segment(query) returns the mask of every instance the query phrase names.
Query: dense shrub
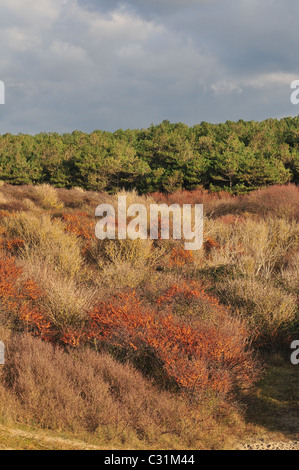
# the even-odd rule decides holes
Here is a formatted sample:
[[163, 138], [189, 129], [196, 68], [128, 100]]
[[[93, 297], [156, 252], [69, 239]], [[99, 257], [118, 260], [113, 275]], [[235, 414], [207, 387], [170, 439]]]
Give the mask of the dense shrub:
[[221, 219], [207, 221], [206, 226], [208, 232], [218, 244], [219, 252], [213, 258], [226, 259], [233, 263], [238, 264], [246, 274], [254, 276], [269, 278], [283, 267], [286, 258], [297, 249], [299, 241], [299, 229], [298, 224], [293, 221], [288, 221], [282, 218], [274, 218], [270, 217], [265, 220], [256, 219], [249, 217], [239, 223], [231, 224], [224, 224]]
[[194, 261], [194, 256], [192, 251], [186, 251], [184, 248], [178, 247], [174, 248], [173, 248], [170, 254], [168, 262], [169, 267], [184, 267], [184, 266], [192, 264]]
[[262, 347], [277, 345], [281, 342], [288, 345], [290, 342], [290, 332], [296, 320], [297, 308], [297, 301], [296, 297], [285, 292], [281, 288], [275, 287], [269, 283], [261, 282], [256, 279], [243, 279], [227, 280], [224, 284], [217, 286], [217, 292], [221, 299], [242, 314], [242, 315], [251, 328], [252, 336], [257, 344]]
[[160, 390], [129, 364], [121, 364], [108, 355], [88, 350], [70, 354], [27, 335], [15, 335], [0, 327], [0, 335], [6, 345], [6, 365], [0, 369], [0, 403], [1, 423], [7, 424], [11, 428], [31, 425], [36, 436], [41, 429], [59, 431], [63, 431], [63, 436], [73, 433], [78, 438], [102, 448], [148, 449], [197, 449], [222, 448], [233, 434], [238, 435], [244, 431], [244, 426], [233, 407], [218, 400], [191, 403], [178, 396]]
[[254, 203], [256, 209], [255, 211], [263, 216], [267, 216], [271, 214], [299, 221], [299, 187], [294, 185], [290, 184], [289, 185], [281, 186], [276, 185], [266, 189], [255, 191], [246, 197], [245, 201], [249, 206]]
[[203, 393], [209, 389], [227, 394], [232, 391], [236, 385], [245, 386], [252, 378], [253, 363], [247, 350], [247, 331], [238, 320], [232, 320], [218, 303], [200, 290], [186, 286], [182, 288], [174, 287], [157, 301], [160, 306], [175, 300], [176, 295], [185, 296], [187, 300], [193, 297], [201, 297], [204, 301], [212, 303], [214, 314], [212, 319], [202, 318], [193, 326], [176, 319], [169, 311], [163, 314], [145, 307], [135, 293], [121, 294], [107, 303], [102, 303], [90, 310], [88, 319], [79, 324], [79, 317], [69, 318], [64, 321], [52, 317], [40, 308], [45, 295], [33, 280], [21, 281], [22, 269], [17, 267], [13, 258], [2, 258], [0, 265], [1, 284], [0, 295], [3, 311], [7, 311], [8, 321], [12, 319], [16, 327], [20, 327], [44, 340], [77, 347], [90, 341], [127, 351], [133, 361], [145, 370], [150, 366], [151, 372], [163, 380], [163, 369], [167, 378], [189, 392], [199, 391]]
[[95, 238], [95, 222], [91, 220], [87, 213], [76, 213], [69, 214], [62, 214], [62, 221], [65, 222], [65, 232], [72, 233], [79, 237], [81, 237], [85, 240], [91, 240]]
[[[108, 303], [101, 303], [90, 313], [91, 327], [88, 337], [126, 351], [135, 362], [145, 371], [149, 369], [154, 374], [161, 373], [161, 367], [171, 381], [175, 382], [178, 386], [189, 392], [199, 391], [203, 393], [210, 390], [225, 394], [231, 392], [237, 385], [242, 387], [250, 384], [253, 378], [253, 364], [250, 354], [247, 350], [247, 332], [243, 325], [237, 320], [232, 320], [223, 309], [219, 308], [218, 318], [199, 322], [194, 327], [174, 318], [170, 312], [163, 314], [145, 307], [134, 292], [127, 294], [121, 294]], [[159, 303], [166, 302], [164, 298], [159, 299]], [[189, 291], [187, 295], [198, 295]]]
[[39, 305], [43, 294], [34, 280], [30, 279], [25, 281], [21, 279], [22, 269], [16, 265], [14, 258], [6, 257], [2, 255], [0, 259], [0, 296], [2, 316], [1, 321], [18, 329], [25, 330], [40, 337], [46, 341], [52, 340], [55, 335], [51, 322], [47, 320]]
[[59, 200], [57, 192], [55, 188], [48, 184], [42, 184], [44, 185], [35, 186], [33, 190], [33, 195], [34, 197], [41, 206], [45, 209], [62, 209], [63, 207], [63, 203]]
[[[119, 193], [128, 196], [128, 203], [143, 203], [147, 206], [153, 202], [205, 203], [206, 213], [203, 250], [189, 253], [178, 240], [106, 240], [101, 242], [94, 237], [94, 211], [97, 204], [111, 202], [116, 208], [117, 196], [76, 189], [57, 189], [46, 197], [47, 187], [36, 190], [28, 185], [15, 187], [5, 184], [0, 189], [0, 323], [23, 334], [13, 339], [5, 385], [0, 383], [0, 401], [11, 404], [1, 408], [22, 418], [22, 407], [28, 419], [36, 422], [40, 412], [42, 426], [99, 431], [105, 443], [117, 432], [130, 443], [135, 439], [151, 439], [178, 427], [183, 430], [172, 433], [171, 442], [196, 443], [192, 431], [202, 439], [200, 419], [209, 421], [209, 417], [195, 414], [188, 420], [184, 414], [188, 431], [176, 412], [190, 413], [189, 403], [199, 403], [232, 404], [228, 399], [236, 389], [249, 387], [256, 378], [252, 344], [257, 351], [268, 348], [289, 346], [292, 336], [298, 329], [298, 220], [296, 214], [298, 190], [293, 186], [275, 187], [241, 196], [199, 190], [169, 194], [160, 193], [150, 197], [138, 195], [135, 191]], [[137, 401], [133, 381], [126, 376], [125, 368], [144, 384], [144, 389], [136, 387], [136, 393], [153, 393], [156, 400], [170, 400], [172, 417], [165, 427], [158, 418], [148, 422], [155, 407], [153, 401]], [[112, 427], [106, 424], [109, 413], [101, 409], [106, 400], [111, 405]], [[16, 338], [29, 353], [22, 362]], [[83, 363], [90, 360], [86, 379]], [[98, 361], [108, 365], [102, 374]], [[34, 341], [27, 337], [26, 332], [44, 342]], [[44, 354], [47, 359], [38, 363], [38, 354]], [[165, 422], [166, 414], [159, 408], [158, 412]], [[142, 407], [135, 410], [130, 399]], [[117, 374], [127, 379], [117, 381]], [[69, 399], [73, 404], [73, 408], [65, 402]], [[34, 358], [30, 366], [30, 353]], [[117, 372], [110, 374], [109, 367]], [[20, 370], [15, 364], [20, 360]]]
[[22, 250], [22, 256], [27, 259], [34, 258], [42, 259], [59, 270], [67, 275], [72, 276], [79, 272], [83, 262], [81, 254], [81, 248], [76, 236], [65, 232], [64, 224], [60, 221], [51, 219], [48, 215], [44, 215], [39, 216], [32, 214], [22, 212], [13, 214], [13, 216], [2, 219], [1, 224], [5, 231], [5, 234], [8, 239], [20, 239], [24, 241], [24, 246]]

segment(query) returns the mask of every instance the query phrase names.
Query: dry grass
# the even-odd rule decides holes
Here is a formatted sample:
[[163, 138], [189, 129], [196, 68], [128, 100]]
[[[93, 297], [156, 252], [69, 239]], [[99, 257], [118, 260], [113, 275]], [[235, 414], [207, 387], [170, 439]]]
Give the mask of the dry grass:
[[63, 203], [59, 200], [58, 195], [56, 189], [51, 186], [48, 184], [44, 184], [39, 186], [34, 187], [33, 194], [33, 195], [40, 205], [45, 209], [56, 209], [58, 210], [63, 208]]
[[213, 259], [214, 263], [225, 264], [225, 262], [238, 265], [246, 275], [250, 275], [256, 277], [261, 276], [268, 279], [276, 272], [284, 266], [286, 257], [297, 249], [299, 242], [299, 227], [297, 223], [288, 221], [282, 218], [274, 218], [270, 217], [265, 220], [257, 220], [250, 217], [239, 223], [229, 224], [225, 224], [220, 220], [211, 220], [207, 222], [206, 227], [207, 233], [217, 241], [221, 248], [219, 251], [215, 251]]
[[184, 191], [178, 191], [173, 194], [167, 195], [156, 193], [151, 195], [156, 201], [171, 204], [176, 203], [181, 204], [204, 204], [206, 215], [216, 218], [229, 214], [240, 215], [247, 212], [248, 213], [255, 214], [261, 217], [276, 216], [280, 216], [285, 218], [299, 220], [299, 190], [297, 186], [292, 184], [282, 186], [276, 185], [265, 189], [261, 189], [244, 196], [234, 196], [225, 192], [213, 193], [204, 190]]
[[129, 263], [134, 266], [142, 265], [142, 266], [148, 263], [152, 256], [152, 246], [153, 244], [151, 240], [104, 240], [100, 245], [100, 254], [102, 258], [102, 264], [109, 262], [115, 265], [124, 262]]
[[[237, 342], [236, 330], [242, 326], [241, 358], [251, 354], [250, 340], [255, 339], [255, 348], [262, 346], [289, 347], [289, 339], [298, 329], [298, 251], [299, 239], [298, 216], [298, 190], [295, 186], [275, 187], [236, 197], [226, 194], [211, 194], [205, 191], [181, 192], [170, 195], [139, 196], [135, 191], [113, 196], [79, 189], [54, 189], [46, 185], [35, 188], [29, 186], [15, 187], [5, 184], [0, 186], [0, 235], [3, 278], [0, 283], [1, 321], [14, 329], [30, 331], [49, 341], [57, 341], [52, 345], [1, 328], [0, 333], [8, 348], [8, 362], [1, 374], [0, 397], [0, 421], [19, 425], [65, 432], [96, 445], [121, 448], [149, 448], [182, 449], [221, 448], [229, 445], [231, 435], [242, 434], [245, 428], [242, 416], [234, 407], [235, 394], [224, 400], [221, 393], [215, 392], [202, 402], [193, 396], [193, 401], [174, 387], [171, 393], [166, 391], [162, 370], [146, 378], [134, 368], [144, 351], [138, 342], [143, 335], [153, 348], [159, 332], [166, 348], [163, 352], [161, 340], [157, 347], [173, 377], [186, 379], [182, 371], [195, 370], [191, 358], [177, 353], [178, 344], [191, 345], [183, 341], [171, 340], [173, 332], [188, 328], [189, 339], [200, 331], [212, 346], [203, 351], [211, 362], [208, 369], [213, 371], [214, 381], [228, 381], [228, 376], [219, 361], [222, 339], [225, 350], [221, 357], [225, 357]], [[179, 241], [97, 241], [93, 234], [95, 208], [102, 203], [111, 203], [116, 209], [118, 195], [126, 195], [128, 204], [141, 203], [147, 207], [156, 202], [187, 204], [204, 203], [206, 212], [204, 246], [200, 252], [187, 255]], [[99, 318], [99, 324], [107, 323], [106, 334], [113, 318], [117, 320], [117, 345], [112, 338], [104, 345], [100, 342], [80, 343], [80, 335], [72, 342], [63, 342], [66, 336], [85, 328], [95, 307], [101, 304], [104, 309]], [[115, 294], [120, 294], [120, 299], [139, 299], [151, 312], [149, 324], [143, 323], [147, 312], [133, 301], [126, 306], [127, 324], [122, 316], [124, 305], [115, 303]], [[40, 334], [37, 325], [50, 325], [56, 335]], [[131, 364], [118, 362], [103, 350], [131, 360]], [[119, 355], [119, 339], [124, 339], [125, 354]], [[59, 349], [62, 344], [83, 347], [76, 349]], [[125, 333], [130, 326], [131, 345]], [[39, 288], [43, 295], [33, 295]], [[17, 322], [18, 308], [22, 317]], [[229, 360], [237, 359], [234, 352]], [[102, 353], [95, 353], [95, 345]], [[162, 322], [168, 317], [168, 326]], [[224, 310], [222, 304], [231, 307]], [[15, 272], [17, 279], [10, 278]]]
[[22, 263], [23, 271], [23, 277], [25, 280], [34, 279], [38, 284], [44, 296], [40, 302], [40, 306], [46, 316], [57, 329], [62, 329], [70, 325], [81, 325], [86, 319], [86, 313], [93, 305], [98, 295], [96, 290], [88, 287], [72, 278], [63, 276], [60, 272], [53, 270], [49, 264], [46, 264], [39, 259], [31, 259]]
[[12, 335], [2, 330], [1, 334], [7, 344], [7, 362], [1, 373], [0, 393], [1, 397], [1, 422], [34, 426], [35, 432], [42, 429], [68, 432], [101, 446], [136, 449], [140, 448], [175, 449], [220, 448], [230, 441], [232, 430], [243, 432], [244, 426], [233, 408], [211, 401], [204, 404], [189, 404], [178, 396], [173, 396], [156, 388], [128, 364], [119, 364], [109, 356], [89, 351], [74, 355], [66, 353], [49, 345], [25, 335]]
[[139, 288], [146, 283], [146, 285], [150, 276], [153, 280], [157, 279], [157, 273], [151, 271], [149, 266], [132, 265], [130, 262], [124, 261], [120, 261], [116, 264], [102, 265], [101, 274], [94, 280], [96, 284], [107, 292], [111, 293], [121, 291], [128, 289], [135, 289]]
[[53, 221], [48, 215], [43, 215], [39, 216], [22, 212], [16, 214], [12, 217], [7, 217], [2, 220], [2, 225], [8, 238], [13, 239], [15, 238], [24, 240], [24, 247], [22, 250], [22, 258], [31, 260], [37, 258], [43, 260], [55, 269], [60, 271], [66, 275], [73, 276], [79, 272], [83, 263], [80, 244], [77, 238], [71, 234], [65, 233], [64, 227], [63, 223], [57, 220]]
[[298, 297], [299, 295], [299, 252], [291, 253], [291, 256], [287, 259], [285, 264], [277, 275], [277, 278], [279, 282], [284, 288], [287, 292], [292, 293]]
[[296, 296], [287, 293], [282, 289], [274, 286], [269, 283], [262, 282], [252, 278], [246, 279], [227, 279], [224, 283], [217, 286], [217, 292], [223, 302], [231, 306], [244, 317], [251, 328], [254, 339], [264, 345], [270, 345], [280, 339], [287, 338], [286, 332], [291, 325], [295, 323], [297, 312], [297, 301]]

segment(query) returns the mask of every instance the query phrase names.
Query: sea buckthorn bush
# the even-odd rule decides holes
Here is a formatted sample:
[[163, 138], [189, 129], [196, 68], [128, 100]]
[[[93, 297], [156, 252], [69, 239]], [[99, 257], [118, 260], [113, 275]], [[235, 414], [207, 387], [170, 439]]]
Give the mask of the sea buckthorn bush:
[[126, 262], [135, 265], [145, 264], [149, 263], [154, 255], [153, 250], [153, 244], [151, 240], [139, 240], [141, 239], [133, 240], [128, 239], [126, 240], [120, 240], [105, 240], [102, 242], [100, 242], [100, 255], [105, 263], [110, 263], [117, 264], [122, 262]]
[[15, 328], [25, 330], [42, 339], [48, 342], [53, 336], [52, 325], [46, 318], [44, 314], [40, 309], [39, 304], [43, 294], [34, 280], [30, 279], [26, 281], [22, 281], [22, 268], [17, 266], [14, 258], [10, 257], [6, 257], [2, 255], [0, 259], [0, 297], [2, 313], [2, 320], [9, 324], [13, 324]]
[[36, 257], [55, 267], [68, 276], [72, 276], [79, 272], [82, 267], [83, 261], [80, 243], [75, 235], [65, 232], [63, 222], [56, 220], [52, 220], [50, 216], [44, 214], [39, 216], [24, 212], [12, 214], [12, 216], [3, 218], [1, 224], [4, 229], [8, 239], [20, 239], [24, 241], [24, 247], [22, 250], [23, 257], [28, 259]]
[[[221, 223], [219, 220], [207, 222], [209, 233], [217, 242], [219, 246], [217, 253], [213, 252], [213, 258], [221, 260], [229, 259], [229, 263], [234, 263], [240, 267], [244, 272], [244, 274], [269, 279], [283, 267], [286, 257], [298, 249], [299, 239], [299, 227], [296, 222], [287, 220], [282, 218], [274, 218], [270, 217], [265, 220], [261, 219], [257, 220], [249, 218], [243, 223], [231, 225]], [[239, 252], [240, 246], [244, 255], [240, 259]]]
[[72, 233], [79, 237], [83, 238], [85, 240], [91, 240], [95, 238], [95, 222], [91, 220], [87, 213], [82, 212], [82, 213], [63, 214], [62, 219], [65, 223], [65, 232]]
[[[2, 257], [0, 264], [1, 283], [0, 288], [0, 297], [2, 305], [16, 326], [48, 342], [54, 342], [75, 348], [89, 342], [126, 351], [137, 365], [145, 370], [150, 369], [156, 377], [159, 370], [159, 378], [174, 383], [187, 392], [203, 392], [209, 390], [219, 393], [229, 393], [237, 386], [249, 385], [253, 375], [253, 362], [247, 349], [247, 333], [243, 325], [236, 320], [228, 321], [223, 308], [219, 310], [217, 319], [214, 318], [212, 323], [206, 320], [193, 326], [178, 320], [169, 312], [162, 313], [144, 306], [134, 291], [120, 294], [109, 301], [100, 303], [89, 312], [87, 320], [81, 324], [60, 325], [50, 319], [40, 307], [44, 294], [33, 279], [21, 282], [22, 269], [16, 266], [14, 258]], [[188, 298], [205, 296], [204, 292], [184, 286], [180, 289], [174, 287], [156, 302], [160, 305], [167, 302], [176, 295], [184, 295]], [[205, 300], [214, 301], [207, 296]], [[214, 306], [219, 306], [215, 300]], [[232, 340], [232, 330], [235, 334]]]
[[198, 322], [194, 327], [177, 319], [169, 312], [163, 314], [145, 307], [138, 297], [135, 292], [121, 294], [108, 302], [101, 303], [90, 312], [90, 331], [87, 333], [89, 340], [95, 340], [127, 352], [134, 360], [135, 352], [137, 357], [136, 363], [144, 370], [155, 371], [161, 367], [168, 379], [187, 392], [204, 392], [210, 390], [219, 393], [229, 393], [237, 386], [247, 386], [252, 382], [254, 375], [254, 363], [248, 350], [247, 333], [246, 329], [242, 323], [235, 319], [228, 319], [221, 311], [217, 322], [210, 321]]
[[42, 207], [42, 208], [47, 209], [61, 209], [63, 208], [63, 204], [59, 199], [56, 189], [52, 186], [48, 184], [44, 184], [36, 186], [33, 189], [33, 196]]
[[218, 299], [208, 294], [203, 286], [199, 283], [195, 281], [189, 281], [187, 282], [181, 279], [180, 282], [171, 285], [157, 298], [157, 304], [164, 309], [172, 311], [176, 315], [183, 317], [192, 319], [194, 321], [198, 320], [199, 321], [209, 318], [213, 318], [215, 322], [221, 316], [223, 317], [229, 313], [229, 309], [222, 306]]
[[169, 267], [176, 267], [181, 268], [187, 265], [187, 266], [193, 263], [194, 263], [194, 255], [192, 251], [188, 251], [186, 250], [182, 247], [177, 247], [173, 248], [170, 254], [168, 264]]
[[240, 313], [250, 327], [252, 337], [257, 345], [264, 347], [268, 347], [282, 342], [288, 345], [291, 341], [287, 332], [296, 321], [298, 309], [298, 299], [293, 295], [285, 292], [280, 287], [276, 287], [272, 284], [258, 281], [257, 279], [240, 279], [228, 280], [216, 288], [219, 296], [223, 302], [229, 304]]

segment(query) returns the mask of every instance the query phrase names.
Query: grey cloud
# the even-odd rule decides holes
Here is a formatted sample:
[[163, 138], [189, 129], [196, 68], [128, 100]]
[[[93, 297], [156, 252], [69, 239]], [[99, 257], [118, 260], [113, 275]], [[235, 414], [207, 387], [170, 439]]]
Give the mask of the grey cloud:
[[0, 37], [2, 48], [0, 59], [0, 80], [5, 80], [7, 93], [6, 106], [0, 106], [0, 132], [70, 131], [77, 129], [91, 131], [97, 128], [109, 130], [132, 127], [143, 127], [166, 119], [194, 124], [203, 120], [215, 122], [240, 119], [259, 119], [299, 114], [297, 108], [290, 103], [290, 81], [299, 78], [299, 68], [296, 51], [298, 33], [297, 22], [299, 7], [297, 0], [288, 0], [287, 5], [273, 0], [206, 0], [142, 0], [119, 1], [63, 0], [2, 0], [0, 24]]
[[207, 3], [211, 3], [215, 0], [82, 0], [83, 4], [89, 7], [97, 8], [101, 10], [109, 11], [119, 7], [125, 7], [132, 8], [139, 13], [143, 15], [148, 15], [152, 16], [158, 14], [163, 14], [161, 15], [172, 13], [189, 7]]

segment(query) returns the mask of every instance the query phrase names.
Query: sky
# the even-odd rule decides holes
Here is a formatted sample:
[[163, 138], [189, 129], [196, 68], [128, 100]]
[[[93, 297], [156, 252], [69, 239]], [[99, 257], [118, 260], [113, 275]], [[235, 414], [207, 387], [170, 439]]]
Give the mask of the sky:
[[291, 82], [299, 79], [298, 34], [299, 0], [169, 0], [29, 0], [0, 0], [0, 81], [5, 82], [5, 105], [0, 105], [0, 134], [9, 133], [70, 132], [77, 130], [88, 132], [98, 129], [109, 131], [132, 128], [139, 129], [167, 120], [192, 125], [205, 121], [214, 123], [240, 120], [259, 120], [299, 115], [299, 106], [291, 103]]

